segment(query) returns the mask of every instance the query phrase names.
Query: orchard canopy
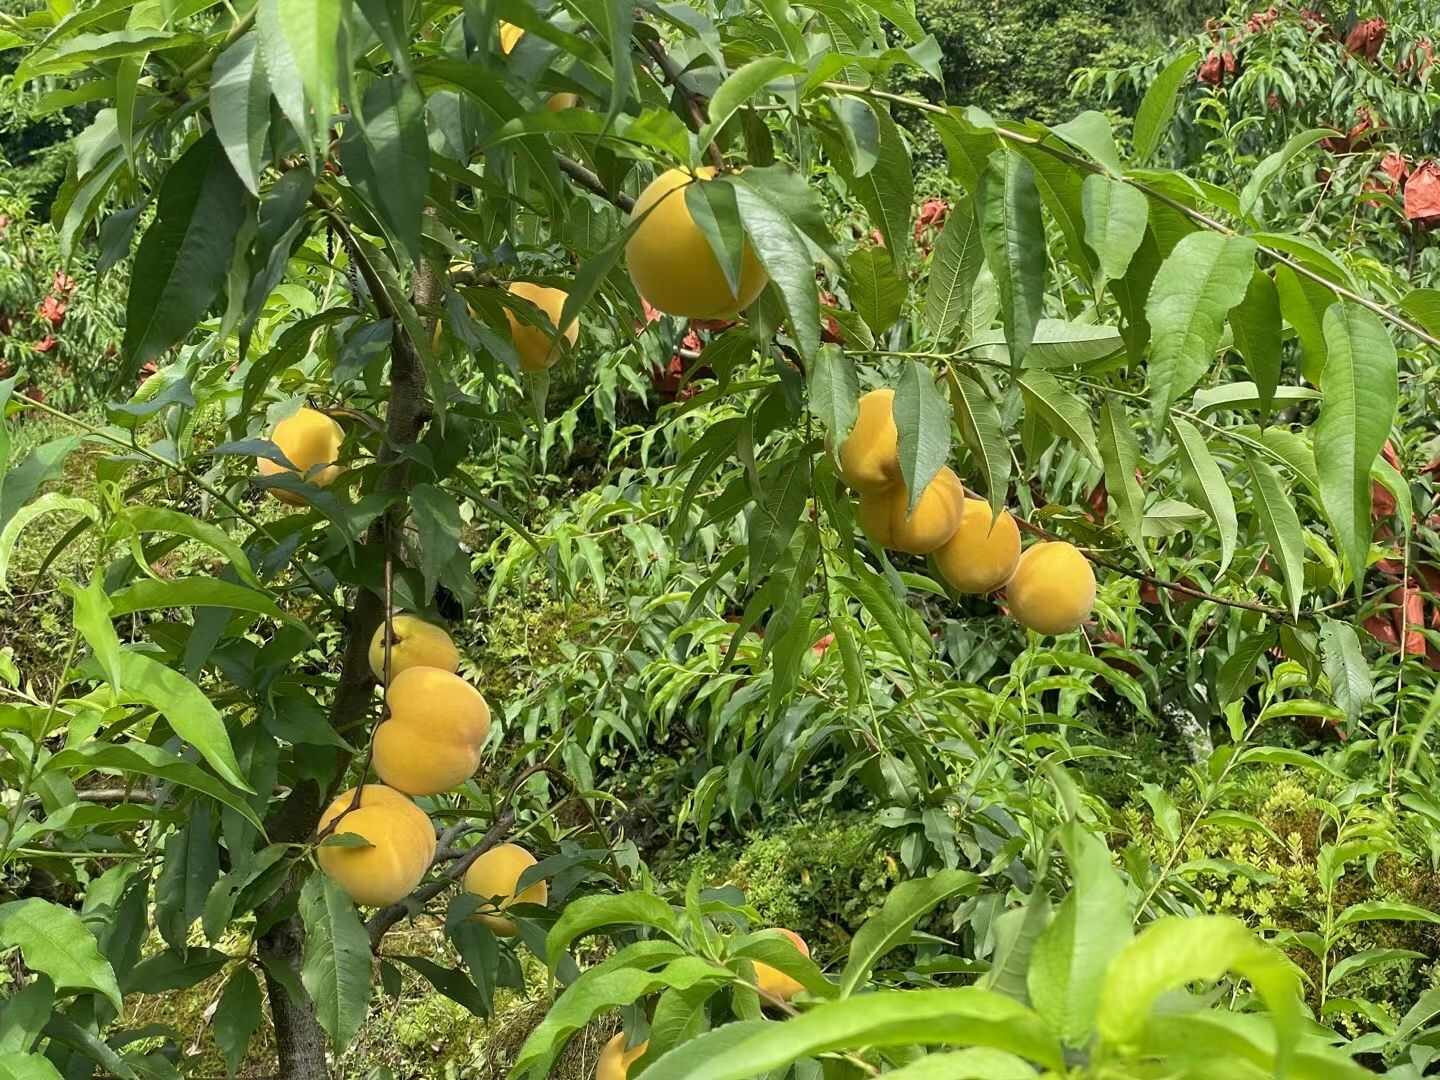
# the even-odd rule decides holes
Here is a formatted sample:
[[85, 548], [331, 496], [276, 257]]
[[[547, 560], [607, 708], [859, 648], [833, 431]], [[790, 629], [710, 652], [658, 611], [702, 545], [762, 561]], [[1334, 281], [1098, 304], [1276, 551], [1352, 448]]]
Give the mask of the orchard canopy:
[[[1434, 2], [1228, 10], [1181, 4], [1133, 65], [1096, 59], [1036, 115], [1005, 116], [946, 92], [978, 38], [943, 30], [945, 4], [894, 0], [7, 0], [0, 4], [0, 133], [40, 124], [0, 197], [0, 805], [0, 1077], [593, 1077], [608, 1079], [1421, 1078], [1439, 1055], [1440, 806], [1432, 750], [1440, 698], [1435, 372], [1440, 354], [1440, 99]], [[404, 1003], [455, 1010], [444, 1062], [382, 1032]], [[781, 869], [746, 862], [791, 822]]]

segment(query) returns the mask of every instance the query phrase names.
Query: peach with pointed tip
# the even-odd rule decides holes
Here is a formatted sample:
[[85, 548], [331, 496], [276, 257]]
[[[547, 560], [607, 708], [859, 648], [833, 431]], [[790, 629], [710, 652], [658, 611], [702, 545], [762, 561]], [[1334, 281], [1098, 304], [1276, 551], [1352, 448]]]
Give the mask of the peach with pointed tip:
[[943, 466], [922, 492], [913, 512], [909, 512], [907, 488], [903, 482], [877, 492], [862, 493], [858, 503], [857, 517], [863, 530], [876, 543], [885, 548], [917, 555], [929, 554], [950, 540], [960, 525], [964, 499], [964, 487], [951, 469]]
[[[337, 462], [344, 437], [343, 429], [331, 417], [315, 409], [303, 407], [279, 422], [270, 434], [270, 439], [298, 469], [298, 473], [267, 458], [257, 458], [259, 475], [266, 477], [287, 473], [298, 476], [319, 487], [329, 486], [342, 472]], [[292, 492], [271, 487], [270, 494], [289, 505], [305, 505], [304, 497]]]
[[323, 833], [333, 820], [339, 819], [332, 835], [355, 834], [369, 842], [370, 847], [319, 846], [316, 854], [322, 871], [335, 882], [359, 905], [379, 907], [397, 902], [411, 893], [430, 867], [436, 848], [436, 834], [428, 816], [406, 796], [384, 785], [366, 785], [361, 789], [359, 806], [350, 810], [355, 794], [353, 789], [338, 796], [323, 813], [316, 832]]
[[501, 844], [479, 856], [465, 873], [463, 883], [466, 891], [490, 902], [500, 897], [498, 906], [484, 906], [475, 916], [499, 936], [513, 936], [519, 931], [514, 920], [498, 913], [517, 903], [544, 905], [548, 898], [548, 885], [544, 880], [533, 883], [517, 895], [516, 887], [520, 878], [529, 867], [536, 865], [537, 861], [531, 853], [516, 844]]
[[[460, 656], [449, 634], [442, 628], [412, 615], [394, 615], [390, 622], [393, 632], [390, 649], [391, 678], [412, 667], [432, 667], [453, 673], [459, 669]], [[372, 638], [368, 654], [370, 665], [375, 678], [383, 684], [385, 675], [385, 640], [386, 624], [382, 621]]]
[[1004, 587], [1013, 575], [1021, 557], [1021, 540], [1018, 527], [1008, 511], [1002, 510], [997, 518], [993, 517], [990, 504], [985, 500], [965, 498], [959, 527], [951, 539], [934, 552], [936, 567], [947, 582], [959, 593], [983, 595]]
[[637, 1045], [629, 1050], [625, 1048], [626, 1034], [622, 1031], [607, 1041], [600, 1054], [595, 1071], [595, 1080], [628, 1080], [629, 1067], [645, 1053], [648, 1047], [648, 1040]]
[[502, 55], [507, 55], [511, 52], [526, 33], [525, 29], [521, 27], [502, 20], [499, 27], [499, 44]]
[[1025, 627], [1043, 634], [1056, 635], [1067, 633], [1079, 627], [1090, 614], [1095, 600], [1096, 582], [1091, 564], [1081, 552], [1067, 541], [1036, 543], [1025, 551], [1006, 590], [1006, 598], [1012, 616]]
[[626, 244], [626, 265], [637, 291], [653, 307], [668, 314], [696, 319], [730, 319], [756, 300], [769, 278], [747, 239], [743, 246], [737, 292], [732, 292], [708, 239], [689, 211], [686, 190], [691, 184], [708, 182], [716, 175], [713, 167], [701, 167], [692, 173], [676, 168], [660, 174], [640, 194], [631, 213], [630, 222], [637, 223]]
[[398, 791], [417, 796], [438, 794], [458, 786], [475, 773], [481, 761], [482, 749], [490, 728], [490, 710], [482, 694], [457, 675], [436, 667], [410, 667], [394, 676], [387, 692], [388, 716], [375, 730], [373, 756], [376, 772], [383, 781]]
[[[788, 1001], [804, 989], [802, 984], [770, 965], [760, 962], [755, 962], [756, 986], [764, 993], [784, 1001]], [[810, 954], [808, 946], [801, 936], [793, 931], [783, 928], [775, 928], [789, 939], [800, 953], [808, 958]]]
[[856, 422], [839, 449], [839, 474], [851, 488], [860, 493], [877, 493], [902, 482], [902, 476], [898, 452], [898, 433], [893, 416], [894, 390], [885, 388], [870, 391], [859, 399]]
[[[550, 369], [561, 358], [562, 349], [554, 339], [554, 328], [558, 325], [568, 294], [562, 290], [527, 282], [513, 282], [507, 291], [537, 306], [548, 319], [549, 326], [544, 328], [523, 322], [507, 307], [506, 315], [512, 337], [523, 371], [534, 372]], [[572, 348], [578, 339], [579, 325], [577, 320], [572, 320], [565, 328], [562, 337]]]

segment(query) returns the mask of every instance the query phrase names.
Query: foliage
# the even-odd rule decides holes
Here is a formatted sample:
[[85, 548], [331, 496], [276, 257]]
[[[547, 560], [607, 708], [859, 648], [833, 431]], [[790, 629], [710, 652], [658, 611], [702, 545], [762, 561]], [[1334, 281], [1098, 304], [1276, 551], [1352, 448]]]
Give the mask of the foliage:
[[[124, 1001], [223, 982], [214, 1037], [232, 1070], [270, 1020], [281, 1075], [312, 1080], [366, 1033], [375, 995], [417, 977], [473, 1015], [492, 1015], [501, 992], [533, 993], [537, 961], [561, 990], [514, 1060], [512, 1076], [545, 1075], [576, 1031], [621, 1019], [649, 1077], [1070, 1074], [1095, 1077], [1422, 1074], [1433, 1056], [1433, 992], [1368, 996], [1435, 923], [1434, 676], [1407, 597], [1431, 551], [1429, 475], [1412, 467], [1430, 436], [1435, 294], [1330, 234], [1270, 225], [1293, 152], [1236, 179], [1152, 168], [1185, 118], [1191, 55], [1169, 63], [1119, 129], [1102, 113], [1012, 121], [898, 92], [900, 71], [939, 84], [941, 50], [907, 4], [628, 5], [279, 0], [157, 2], [38, 9], [0, 23], [17, 93], [43, 79], [100, 104], [56, 204], [60, 235], [129, 259], [123, 339], [102, 411], [60, 409], [0, 380], [0, 588], [63, 596], [56, 646], [18, 652], [0, 673], [1, 866], [18, 895], [0, 906], [0, 941], [19, 975], [0, 1003], [7, 1044], [30, 1074], [171, 1077], [196, 1070], [184, 1033], [135, 1026]], [[372, 665], [370, 643], [402, 611], [452, 623], [494, 711], [482, 768], [456, 789], [415, 795], [436, 831], [434, 862], [398, 902], [362, 911], [322, 864], [388, 855], [385, 836], [318, 826], [325, 806], [368, 781], [392, 650]], [[1087, 581], [1040, 582], [1075, 610], [1057, 635], [1024, 631], [999, 597], [960, 596], [922, 559], [864, 537], [841, 476], [862, 390], [893, 387], [895, 501], [918, 516], [951, 462], [971, 491], [1099, 572], [1092, 615]], [[661, 263], [687, 237], [647, 237], [626, 214], [657, 173], [705, 161], [721, 168], [680, 188], [694, 246], [669, 273], [692, 286], [710, 262], [732, 299], [752, 257], [769, 284], [745, 311], [681, 320], [643, 302], [626, 271], [637, 250]], [[707, 879], [715, 846], [796, 811], [830, 820], [827, 874], [760, 852], [751, 890]], [[510, 895], [544, 880], [549, 898], [480, 920], [492, 899], [452, 887], [485, 852], [518, 839], [539, 856]], [[916, 206], [912, 141], [891, 113], [914, 114], [944, 145], [952, 199]], [[1280, 830], [1254, 809], [1254, 788], [1280, 767], [1314, 787], [1305, 830]], [[1128, 735], [1187, 739], [1189, 763], [1129, 760]], [[809, 958], [759, 916], [830, 920]], [[298, 447], [277, 426], [305, 406], [339, 447]], [[1378, 649], [1355, 628], [1390, 612], [1399, 580], [1397, 650]], [[508, 287], [523, 280], [565, 290], [558, 321]], [[1296, 865], [1284, 896], [1222, 901]], [[413, 951], [396, 928], [410, 918], [445, 942]], [[512, 344], [531, 329], [554, 337], [553, 356]], [[40, 443], [22, 435], [37, 415], [65, 426]], [[837, 890], [823, 913], [793, 892]]]

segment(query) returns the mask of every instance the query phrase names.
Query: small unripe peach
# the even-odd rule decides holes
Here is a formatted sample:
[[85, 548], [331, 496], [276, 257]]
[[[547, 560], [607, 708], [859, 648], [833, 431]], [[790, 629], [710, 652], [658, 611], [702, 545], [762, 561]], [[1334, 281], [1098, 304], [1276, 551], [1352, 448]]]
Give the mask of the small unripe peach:
[[323, 833], [333, 820], [340, 819], [332, 834], [356, 834], [369, 842], [370, 847], [330, 846], [321, 844], [316, 853], [322, 871], [335, 882], [359, 905], [382, 906], [397, 902], [411, 893], [430, 867], [436, 848], [436, 834], [428, 816], [406, 796], [384, 785], [366, 785], [361, 789], [359, 805], [351, 811], [355, 794], [353, 789], [338, 796], [323, 813], [317, 831]]
[[[755, 962], [756, 985], [761, 992], [784, 1001], [788, 1001], [804, 989], [802, 984], [770, 965], [760, 962]], [[808, 946], [801, 936], [788, 929], [778, 928], [794, 945], [801, 954], [808, 958], [810, 954]]]
[[[445, 630], [415, 616], [401, 614], [390, 619], [393, 632], [390, 650], [390, 670], [392, 678], [411, 667], [432, 667], [453, 673], [459, 669], [460, 656], [449, 635]], [[373, 674], [377, 680], [383, 683], [385, 674], [385, 640], [386, 624], [382, 621], [372, 638], [368, 655]]]
[[937, 568], [948, 583], [959, 593], [983, 595], [1003, 587], [1013, 576], [1021, 555], [1021, 541], [1018, 527], [1009, 512], [1002, 510], [997, 520], [992, 517], [991, 505], [986, 501], [967, 497], [964, 502], [960, 524], [955, 534], [933, 554]]
[[898, 453], [898, 433], [893, 417], [894, 390], [886, 388], [869, 391], [859, 399], [857, 417], [854, 425], [839, 449], [839, 469], [841, 477], [851, 488], [860, 493], [876, 493], [903, 482]]
[[[520, 878], [528, 868], [536, 865], [537, 861], [526, 849], [514, 844], [501, 844], [482, 854], [466, 871], [463, 882], [466, 891], [492, 903], [480, 909], [475, 916], [499, 936], [513, 936], [519, 931], [514, 920], [498, 913], [517, 903], [543, 905], [548, 900], [548, 884], [543, 880], [533, 883], [517, 895], [516, 888]], [[499, 897], [498, 907], [492, 904]]]
[[1037, 543], [1024, 552], [1005, 593], [1012, 616], [1025, 627], [1043, 634], [1058, 635], [1077, 629], [1091, 613], [1095, 599], [1096, 583], [1092, 567], [1083, 554], [1067, 541]]
[[603, 1048], [599, 1057], [595, 1073], [595, 1080], [628, 1080], [629, 1067], [645, 1053], [648, 1047], [648, 1040], [639, 1044], [627, 1051], [625, 1047], [626, 1035], [622, 1031], [609, 1040]]
[[903, 482], [877, 492], [862, 493], [858, 502], [857, 517], [862, 528], [873, 541], [883, 547], [917, 555], [929, 554], [947, 542], [960, 526], [965, 491], [958, 477], [947, 467], [942, 467], [922, 493], [912, 514], [908, 512], [908, 492]]

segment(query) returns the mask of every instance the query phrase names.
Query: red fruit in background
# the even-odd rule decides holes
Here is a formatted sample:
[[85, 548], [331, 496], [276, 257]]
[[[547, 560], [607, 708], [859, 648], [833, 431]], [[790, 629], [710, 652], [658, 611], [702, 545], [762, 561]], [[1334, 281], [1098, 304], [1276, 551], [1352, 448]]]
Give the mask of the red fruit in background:
[[58, 347], [59, 343], [58, 339], [48, 335], [40, 341], [34, 344], [33, 349], [35, 352], [43, 354], [48, 353], [54, 350]]
[[1405, 186], [1404, 199], [1405, 215], [1408, 220], [1415, 222], [1424, 229], [1440, 224], [1440, 162], [1431, 160], [1421, 164], [1411, 173]]
[[1423, 633], [1418, 629], [1410, 629], [1425, 626], [1425, 611], [1424, 596], [1417, 583], [1411, 581], [1407, 588], [1392, 591], [1390, 599], [1400, 604], [1396, 612], [1399, 628], [1404, 629], [1404, 651], [1406, 655], [1422, 655], [1426, 652], [1427, 641]]
[[12, 331], [12, 321], [8, 315], [0, 314], [0, 335], [9, 335]]
[[14, 371], [13, 366], [6, 360], [0, 358], [0, 379], [8, 378]]
[[6, 231], [11, 223], [11, 219], [8, 215], [0, 214], [0, 233]]
[[37, 310], [37, 314], [39, 318], [49, 323], [54, 329], [58, 329], [63, 325], [68, 307], [66, 303], [52, 295], [46, 297]]
[[1149, 606], [1154, 606], [1160, 604], [1160, 595], [1159, 588], [1154, 584], [1148, 581], [1141, 581], [1139, 588], [1139, 597], [1141, 602]]
[[[822, 312], [823, 318], [821, 330], [821, 341], [828, 343], [843, 345], [845, 340], [842, 328], [834, 315], [827, 312]], [[821, 289], [819, 294], [821, 304], [830, 308], [838, 308], [839, 304], [838, 298], [832, 293], [827, 290]]]
[[1280, 111], [1284, 108], [1283, 103], [1277, 94], [1272, 91], [1267, 96], [1267, 108], [1272, 111]]
[[52, 291], [62, 294], [67, 294], [76, 288], [77, 282], [71, 277], [61, 270], [55, 270], [52, 281]]
[[873, 228], [869, 234], [869, 239], [873, 244], [882, 248], [886, 246], [884, 236], [878, 228]]
[[832, 633], [825, 635], [814, 643], [812, 649], [817, 656], [823, 655], [834, 642], [835, 635]]
[[1363, 57], [1372, 62], [1376, 60], [1386, 38], [1387, 32], [1387, 22], [1382, 18], [1377, 17], [1356, 23], [1345, 37], [1345, 49], [1350, 54]]
[[[1408, 172], [1408, 161], [1404, 156], [1391, 150], [1382, 159], [1378, 168], [1388, 176], [1394, 185], [1402, 184]], [[1387, 442], [1386, 446], [1390, 457], [1394, 455], [1393, 447]], [[1391, 462], [1396, 464], [1398, 468], [1398, 462]]]
[[1309, 30], [1328, 29], [1328, 22], [1322, 14], [1312, 9], [1304, 8], [1300, 12], [1301, 23]]
[[1279, 12], [1272, 6], [1265, 11], [1252, 13], [1246, 23], [1246, 29], [1251, 33], [1260, 33], [1272, 27], [1279, 20]]
[[28, 385], [20, 391], [21, 395], [39, 404], [43, 404], [47, 400], [47, 396], [39, 387], [32, 383]]
[[651, 305], [644, 297], [641, 297], [642, 305], [642, 319], [637, 321], [635, 325], [636, 330], [640, 331], [652, 324], [656, 322], [662, 317], [662, 313]]
[[1103, 476], [1092, 490], [1087, 500], [1088, 516], [1094, 521], [1098, 522], [1103, 521], [1108, 510], [1108, 489]]
[[710, 332], [722, 332], [736, 325], [736, 320], [730, 319], [695, 319], [690, 321], [689, 325], [692, 330], [698, 330]]
[[1198, 69], [1197, 78], [1200, 82], [1213, 86], [1220, 86], [1223, 82], [1223, 63], [1218, 50], [1211, 50]]
[[1363, 106], [1356, 109], [1357, 121], [1343, 137], [1322, 139], [1320, 145], [1329, 152], [1337, 154], [1363, 149], [1373, 141], [1374, 136], [1384, 125], [1371, 109]]
[[923, 203], [914, 223], [913, 232], [915, 245], [925, 251], [930, 251], [929, 234], [940, 229], [944, 223], [949, 211], [949, 205], [946, 200], [939, 198], [929, 198]]
[[155, 374], [158, 369], [155, 361], [148, 361], [139, 369], [137, 382], [142, 384]]
[[1435, 48], [1430, 38], [1420, 38], [1397, 67], [1398, 74], [1406, 74], [1414, 70], [1418, 79], [1424, 80], [1435, 61]]
[[1393, 647], [1398, 646], [1399, 640], [1395, 625], [1387, 613], [1377, 613], [1366, 618], [1362, 624], [1363, 628], [1382, 644]]

